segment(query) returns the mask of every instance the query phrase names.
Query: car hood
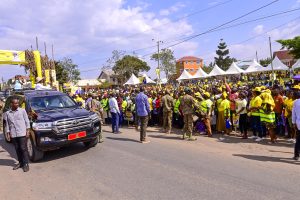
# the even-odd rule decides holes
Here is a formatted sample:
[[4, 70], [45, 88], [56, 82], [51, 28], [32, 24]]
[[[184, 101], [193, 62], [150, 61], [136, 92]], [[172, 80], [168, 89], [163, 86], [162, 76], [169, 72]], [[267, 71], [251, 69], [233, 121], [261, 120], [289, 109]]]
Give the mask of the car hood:
[[88, 111], [82, 108], [78, 108], [80, 107], [76, 108], [69, 108], [50, 110], [40, 111], [36, 111], [36, 112], [38, 115], [37, 121], [40, 122], [51, 122], [63, 119], [75, 118], [82, 117], [86, 117], [92, 114]]

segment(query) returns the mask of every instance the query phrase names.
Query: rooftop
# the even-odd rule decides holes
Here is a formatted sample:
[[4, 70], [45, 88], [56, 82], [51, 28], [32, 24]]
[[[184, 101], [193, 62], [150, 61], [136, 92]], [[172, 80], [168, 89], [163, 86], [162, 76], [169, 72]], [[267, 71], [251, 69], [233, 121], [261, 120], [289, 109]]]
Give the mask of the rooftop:
[[201, 60], [203, 59], [193, 56], [185, 56], [183, 57], [178, 60], [177, 61], [177, 62], [190, 61], [196, 61]]
[[277, 56], [279, 59], [279, 60], [290, 59], [294, 59], [293, 55], [289, 54], [289, 50], [284, 50], [280, 51], [277, 51], [273, 53], [273, 57]]

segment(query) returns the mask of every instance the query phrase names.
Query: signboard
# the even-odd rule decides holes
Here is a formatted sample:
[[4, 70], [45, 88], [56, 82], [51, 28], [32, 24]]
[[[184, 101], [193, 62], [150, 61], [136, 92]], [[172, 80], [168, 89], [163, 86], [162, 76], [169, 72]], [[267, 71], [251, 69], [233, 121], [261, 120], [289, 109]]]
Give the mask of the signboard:
[[25, 52], [23, 51], [16, 51], [4, 50], [0, 50], [0, 64], [6, 64], [15, 65], [24, 64], [26, 62], [25, 59]]

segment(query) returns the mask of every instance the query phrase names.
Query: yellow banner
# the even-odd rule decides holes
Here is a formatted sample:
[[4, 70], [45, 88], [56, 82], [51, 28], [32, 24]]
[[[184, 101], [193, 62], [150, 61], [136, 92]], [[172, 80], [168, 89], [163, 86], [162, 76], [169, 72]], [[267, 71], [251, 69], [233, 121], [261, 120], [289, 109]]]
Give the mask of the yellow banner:
[[25, 52], [23, 51], [16, 51], [4, 50], [0, 50], [0, 64], [8, 64], [15, 65], [24, 64], [26, 62], [25, 59]]
[[45, 81], [46, 83], [50, 83], [50, 70], [46, 69], [45, 72]]

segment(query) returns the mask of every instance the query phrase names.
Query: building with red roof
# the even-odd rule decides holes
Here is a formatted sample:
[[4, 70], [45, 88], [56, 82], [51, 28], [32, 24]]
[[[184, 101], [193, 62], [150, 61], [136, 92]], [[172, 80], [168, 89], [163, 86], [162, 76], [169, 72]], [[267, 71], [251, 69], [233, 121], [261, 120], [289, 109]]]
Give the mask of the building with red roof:
[[297, 59], [294, 58], [292, 54], [288, 53], [291, 51], [287, 50], [283, 50], [279, 51], [275, 51], [273, 54], [273, 57], [277, 56], [281, 62], [285, 64], [286, 66], [291, 67], [292, 67], [292, 65], [296, 63]]
[[184, 70], [188, 71], [191, 75], [194, 75], [197, 71], [198, 69], [203, 67], [203, 59], [197, 57], [191, 56], [185, 56], [176, 61], [176, 72], [178, 76], [182, 73], [183, 69]]

